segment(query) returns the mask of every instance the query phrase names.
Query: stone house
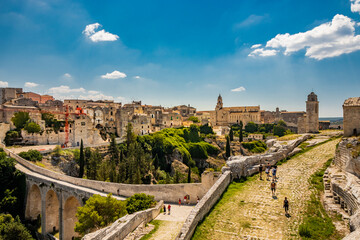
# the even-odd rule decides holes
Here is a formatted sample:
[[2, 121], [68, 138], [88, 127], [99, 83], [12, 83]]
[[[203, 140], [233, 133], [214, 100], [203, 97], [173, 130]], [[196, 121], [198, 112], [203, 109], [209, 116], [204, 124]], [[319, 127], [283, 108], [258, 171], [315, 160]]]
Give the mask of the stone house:
[[346, 99], [343, 105], [343, 123], [344, 135], [345, 137], [356, 136], [360, 134], [360, 97], [353, 97], [353, 98]]

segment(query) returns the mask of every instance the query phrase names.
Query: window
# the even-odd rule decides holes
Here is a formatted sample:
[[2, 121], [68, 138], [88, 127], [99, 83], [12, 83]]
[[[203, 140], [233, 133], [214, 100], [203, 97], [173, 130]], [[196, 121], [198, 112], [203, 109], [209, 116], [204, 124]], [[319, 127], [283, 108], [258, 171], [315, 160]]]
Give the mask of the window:
[[85, 122], [81, 122], [81, 126], [85, 126], [87, 124]]

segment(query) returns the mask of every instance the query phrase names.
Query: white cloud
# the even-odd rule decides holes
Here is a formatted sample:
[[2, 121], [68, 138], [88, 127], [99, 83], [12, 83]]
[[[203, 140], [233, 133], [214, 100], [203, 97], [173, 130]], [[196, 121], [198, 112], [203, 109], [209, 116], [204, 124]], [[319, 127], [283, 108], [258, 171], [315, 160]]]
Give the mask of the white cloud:
[[[288, 33], [284, 34], [279, 34], [267, 42], [266, 48], [256, 49], [249, 54], [249, 56], [269, 56], [277, 54], [274, 49], [284, 49], [284, 54], [289, 55], [294, 52], [304, 49], [306, 52], [305, 56], [319, 60], [326, 58], [334, 57], [360, 50], [360, 35], [355, 35], [355, 25], [358, 24], [350, 19], [351, 18], [338, 14], [334, 16], [331, 22], [322, 24], [306, 32], [302, 32], [292, 35]], [[267, 48], [272, 48], [272, 50], [268, 50]]]
[[351, 10], [352, 12], [356, 12], [360, 13], [360, 0], [350, 0], [351, 4]]
[[251, 48], [251, 49], [255, 49], [260, 47], [263, 45], [261, 44], [254, 44], [256, 45], [252, 45]]
[[140, 79], [142, 77], [138, 76], [134, 76], [135, 79]]
[[104, 29], [99, 31], [96, 31], [98, 28], [102, 26], [102, 25], [98, 23], [94, 23], [86, 26], [85, 29], [82, 33], [92, 41], [94, 42], [107, 41], [116, 41], [119, 37], [119, 36], [105, 31]]
[[239, 87], [231, 90], [233, 92], [242, 92], [247, 90], [242, 86]]
[[4, 87], [2, 88], [8, 87], [9, 83], [8, 85], [8, 82], [2, 81], [0, 81], [0, 87]]
[[236, 29], [238, 29], [242, 28], [256, 25], [268, 19], [270, 17], [267, 14], [262, 16], [258, 15], [255, 15], [253, 14], [251, 15], [241, 22], [234, 25], [235, 30]]
[[90, 24], [86, 26], [84, 32], [83, 30], [83, 34], [86, 34], [84, 35], [89, 36], [95, 33], [95, 30], [101, 26], [99, 23], [92, 23], [94, 24]]
[[278, 51], [274, 49], [266, 49], [262, 48], [258, 48], [254, 50], [247, 56], [255, 57], [256, 56], [260, 56], [265, 57], [272, 56], [276, 55]]
[[106, 79], [115, 79], [124, 78], [128, 76], [124, 73], [116, 70], [111, 73], [106, 73], [106, 74], [101, 76], [101, 78]]
[[67, 78], [72, 78], [72, 77], [69, 73], [65, 73], [63, 76]]
[[26, 82], [24, 85], [24, 87], [30, 88], [37, 87], [39, 84], [31, 82]]
[[54, 94], [60, 94], [77, 93], [84, 93], [87, 91], [83, 88], [71, 89], [69, 86], [61, 85], [62, 86], [50, 88], [48, 91], [49, 93]]
[[91, 94], [98, 94], [99, 92], [100, 91], [89, 90], [88, 93]]

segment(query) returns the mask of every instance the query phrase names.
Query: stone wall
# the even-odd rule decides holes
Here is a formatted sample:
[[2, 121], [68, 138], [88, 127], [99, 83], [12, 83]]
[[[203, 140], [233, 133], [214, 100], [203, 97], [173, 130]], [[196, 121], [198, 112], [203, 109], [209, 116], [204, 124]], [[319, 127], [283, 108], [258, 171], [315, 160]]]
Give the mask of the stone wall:
[[0, 125], [0, 141], [4, 140], [6, 135], [6, 132], [10, 131], [10, 124], [1, 122]]
[[180, 233], [177, 237], [178, 240], [187, 240], [191, 238], [195, 230], [197, 225], [208, 213], [211, 209], [217, 202], [230, 183], [231, 181], [231, 172], [226, 170], [210, 189], [206, 194], [200, 201], [193, 209], [190, 213], [181, 229]]
[[310, 135], [302, 135], [302, 136], [292, 141], [288, 141], [286, 145], [278, 145], [278, 148], [271, 148], [268, 153], [259, 155], [247, 156], [234, 156], [229, 158], [226, 164], [230, 169], [234, 177], [234, 178], [238, 178], [246, 176], [250, 176], [257, 172], [258, 172], [258, 167], [259, 163], [264, 164], [268, 162], [272, 165], [281, 160], [289, 156], [291, 153], [297, 146], [310, 137]]
[[360, 148], [360, 142], [357, 138], [353, 137], [354, 138], [343, 138], [343, 139], [339, 144], [336, 151], [334, 162], [336, 166], [340, 169], [345, 172], [351, 173], [360, 178], [360, 156], [356, 156], [359, 154]]
[[[192, 204], [196, 203], [196, 196], [203, 197], [209, 188], [207, 181], [208, 178], [205, 177], [202, 183], [171, 184], [162, 184], [152, 185], [138, 184], [140, 185], [132, 184], [123, 184], [99, 181], [77, 178], [57, 173], [35, 165], [13, 153], [13, 152], [5, 148], [3, 144], [0, 145], [11, 157], [15, 158], [18, 163], [32, 171], [48, 177], [91, 189], [92, 189], [107, 193], [112, 193], [115, 195], [120, 195], [125, 197], [129, 197], [136, 193], [143, 193], [154, 196], [156, 201], [163, 200], [167, 202], [176, 203], [178, 199], [188, 194], [191, 196], [191, 202]], [[209, 172], [208, 174], [217, 174]]]
[[115, 221], [112, 225], [89, 234], [86, 235], [81, 239], [86, 240], [122, 240], [142, 223], [146, 224], [152, 220], [157, 217], [163, 207], [163, 201], [161, 201], [153, 208], [149, 209], [131, 214], [132, 215], [127, 215]]

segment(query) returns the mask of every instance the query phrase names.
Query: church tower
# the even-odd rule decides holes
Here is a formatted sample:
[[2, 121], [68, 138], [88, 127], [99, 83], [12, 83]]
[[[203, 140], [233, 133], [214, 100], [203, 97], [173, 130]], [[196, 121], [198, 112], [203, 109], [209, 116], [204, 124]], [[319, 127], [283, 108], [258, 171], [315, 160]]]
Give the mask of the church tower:
[[216, 107], [215, 110], [219, 110], [223, 108], [223, 103], [221, 95], [219, 94]]
[[319, 103], [317, 97], [317, 95], [313, 92], [311, 92], [308, 96], [308, 98], [306, 102], [306, 132], [311, 133], [315, 133], [319, 132]]

